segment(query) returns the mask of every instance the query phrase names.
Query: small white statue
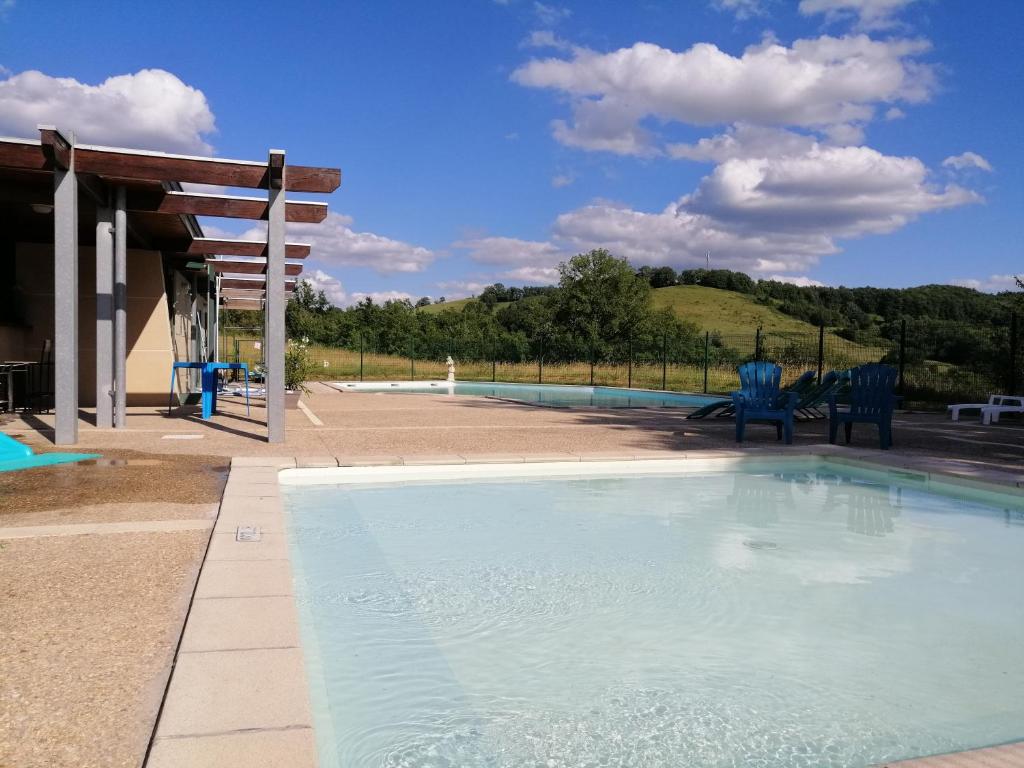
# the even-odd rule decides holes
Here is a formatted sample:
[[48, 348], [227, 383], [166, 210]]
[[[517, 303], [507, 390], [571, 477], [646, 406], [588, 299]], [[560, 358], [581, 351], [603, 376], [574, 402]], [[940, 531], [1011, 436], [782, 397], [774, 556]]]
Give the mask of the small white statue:
[[455, 383], [455, 364], [453, 359], [450, 355], [446, 357], [447, 371], [447, 382], [451, 383]]

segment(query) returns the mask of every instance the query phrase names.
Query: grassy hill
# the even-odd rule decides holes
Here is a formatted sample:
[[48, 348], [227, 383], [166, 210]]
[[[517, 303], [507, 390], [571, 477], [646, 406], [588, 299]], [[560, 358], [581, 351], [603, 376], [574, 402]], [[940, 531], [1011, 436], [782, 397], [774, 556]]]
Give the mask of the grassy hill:
[[818, 328], [810, 324], [782, 313], [774, 308], [760, 304], [748, 295], [720, 289], [693, 285], [677, 285], [653, 290], [653, 300], [655, 308], [670, 307], [678, 317], [693, 323], [701, 330], [718, 331], [725, 335], [751, 332], [759, 326], [770, 332], [791, 332], [816, 333]]
[[[670, 307], [680, 318], [692, 322], [701, 330], [718, 331], [724, 334], [752, 333], [759, 326], [770, 332], [790, 332], [817, 333], [815, 326], [787, 315], [771, 307], [760, 304], [748, 295], [720, 289], [691, 285], [682, 285], [655, 289], [652, 294], [655, 308]], [[449, 309], [460, 311], [468, 304], [477, 301], [474, 297], [421, 307], [418, 312], [436, 313]]]
[[474, 298], [465, 298], [463, 299], [452, 300], [437, 304], [431, 304], [418, 308], [418, 311], [430, 314], [438, 313], [447, 309], [452, 309], [457, 311], [461, 311], [469, 303], [478, 301]]

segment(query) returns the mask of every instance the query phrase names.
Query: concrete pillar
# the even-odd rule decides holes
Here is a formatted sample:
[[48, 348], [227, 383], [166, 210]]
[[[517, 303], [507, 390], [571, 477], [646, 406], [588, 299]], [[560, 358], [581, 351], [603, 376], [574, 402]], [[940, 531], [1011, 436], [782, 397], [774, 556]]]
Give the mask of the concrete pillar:
[[126, 251], [127, 235], [126, 192], [124, 187], [118, 187], [116, 192], [114, 248], [114, 346], [114, 427], [123, 429], [126, 424], [126, 369], [127, 347], [127, 285]]
[[79, 366], [78, 285], [78, 261], [79, 253], [78, 230], [78, 193], [74, 162], [73, 137], [69, 143], [67, 168], [54, 167], [54, 310], [55, 314], [54, 349], [55, 444], [70, 445], [77, 443], [79, 398], [78, 385]]
[[271, 150], [269, 160], [268, 233], [265, 311], [266, 325], [265, 335], [266, 395], [268, 442], [275, 443], [285, 442], [284, 360], [285, 343], [285, 167], [283, 151]]
[[113, 368], [114, 275], [114, 245], [112, 213], [111, 208], [97, 208], [96, 224], [96, 427], [105, 429], [113, 426], [113, 395], [114, 391]]

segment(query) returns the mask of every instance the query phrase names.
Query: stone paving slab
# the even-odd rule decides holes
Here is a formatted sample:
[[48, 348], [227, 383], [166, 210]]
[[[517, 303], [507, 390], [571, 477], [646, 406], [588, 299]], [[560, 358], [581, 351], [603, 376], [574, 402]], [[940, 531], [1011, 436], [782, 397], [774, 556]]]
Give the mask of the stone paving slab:
[[147, 764], [147, 768], [252, 768], [315, 768], [317, 764], [315, 736], [311, 727], [294, 728], [200, 737], [158, 738], [155, 742]]
[[276, 560], [287, 559], [289, 554], [285, 534], [271, 532], [263, 533], [259, 541], [237, 542], [235, 533], [220, 533], [214, 532], [207, 555], [207, 561], [228, 560]]
[[239, 561], [224, 560], [220, 561], [209, 561], [204, 565], [195, 595], [197, 599], [223, 597], [244, 597], [290, 595], [295, 594], [291, 566], [288, 560], [279, 560]]
[[949, 754], [914, 759], [884, 764], [881, 768], [1024, 768], [1024, 741], [1013, 744]]
[[203, 652], [199, 653], [179, 653], [157, 732], [158, 738], [220, 734], [233, 731], [277, 729], [312, 725], [302, 652], [300, 648], [285, 648]]
[[268, 648], [293, 648], [299, 646], [299, 636], [293, 596], [272, 596], [205, 598], [195, 600], [190, 611], [179, 653]]
[[401, 465], [403, 462], [401, 456], [396, 455], [378, 454], [368, 454], [366, 455], [340, 455], [335, 457], [337, 465], [343, 467], [350, 466]]

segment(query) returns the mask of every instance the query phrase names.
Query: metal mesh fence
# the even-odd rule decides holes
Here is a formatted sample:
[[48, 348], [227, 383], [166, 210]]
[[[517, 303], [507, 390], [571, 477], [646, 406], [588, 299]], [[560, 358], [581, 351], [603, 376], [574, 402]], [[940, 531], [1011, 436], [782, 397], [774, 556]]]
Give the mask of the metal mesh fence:
[[[581, 344], [573, 354], [554, 355], [544, 337], [528, 339], [511, 350], [492, 340], [451, 336], [435, 344], [418, 346], [410, 341], [404, 354], [381, 353], [371, 334], [361, 335], [349, 346], [308, 345], [307, 352], [318, 380], [436, 380], [446, 378], [446, 356], [452, 355], [459, 380], [611, 386], [693, 392], [726, 393], [739, 387], [736, 366], [752, 359], [770, 360], [783, 366], [785, 384], [809, 370], [819, 375], [871, 362], [884, 362], [900, 369], [899, 387], [909, 408], [935, 408], [951, 402], [973, 402], [994, 393], [1015, 394], [1024, 380], [1024, 361], [1015, 320], [1007, 326], [980, 327], [954, 323], [919, 325], [909, 322], [890, 330], [890, 335], [855, 341], [822, 329], [805, 333], [781, 332], [760, 329], [730, 334], [707, 332], [684, 338], [627, 339], [597, 349]], [[248, 330], [225, 328], [221, 340], [221, 356], [230, 361], [246, 362], [255, 369], [262, 361], [261, 341]]]

